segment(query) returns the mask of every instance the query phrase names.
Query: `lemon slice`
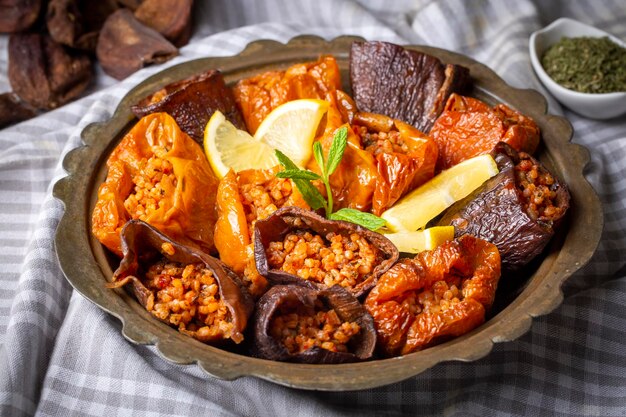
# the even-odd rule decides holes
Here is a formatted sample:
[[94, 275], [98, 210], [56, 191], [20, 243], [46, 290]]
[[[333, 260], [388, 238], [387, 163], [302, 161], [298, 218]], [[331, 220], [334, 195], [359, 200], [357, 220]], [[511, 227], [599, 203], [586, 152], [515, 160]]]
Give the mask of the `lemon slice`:
[[319, 123], [329, 107], [329, 103], [323, 100], [311, 99], [302, 99], [288, 102], [275, 108], [263, 121], [257, 130], [254, 137], [247, 132], [236, 128], [233, 124], [229, 122], [221, 112], [216, 111], [206, 125], [204, 135], [204, 149], [211, 166], [218, 177], [222, 178], [231, 168], [235, 171], [240, 171], [246, 169], [265, 169], [274, 167], [279, 163], [273, 150], [278, 149], [291, 159], [297, 166], [304, 167], [312, 155], [312, 145]]
[[443, 243], [454, 239], [454, 226], [436, 226], [427, 229], [415, 231], [404, 231], [393, 233], [389, 233], [384, 235], [397, 247], [400, 252], [411, 253], [418, 253], [422, 251], [434, 249]]
[[312, 154], [312, 146], [319, 123], [329, 107], [329, 103], [323, 100], [313, 99], [300, 99], [285, 103], [277, 107], [268, 114], [256, 131], [254, 137], [258, 141], [264, 143], [274, 149], [278, 149], [291, 159], [295, 164], [301, 167], [305, 166]]
[[278, 161], [271, 146], [256, 140], [247, 132], [236, 128], [220, 111], [216, 111], [210, 119], [205, 128], [204, 145], [205, 154], [214, 172], [221, 180], [231, 168], [236, 171], [247, 169], [268, 169], [278, 164]]
[[382, 213], [381, 217], [387, 222], [387, 226], [394, 232], [403, 231], [414, 231], [422, 228], [431, 220], [452, 204], [468, 195], [485, 181], [498, 173], [498, 169], [495, 161], [490, 155], [484, 154], [464, 161], [442, 172], [429, 181], [405, 196], [389, 209]]

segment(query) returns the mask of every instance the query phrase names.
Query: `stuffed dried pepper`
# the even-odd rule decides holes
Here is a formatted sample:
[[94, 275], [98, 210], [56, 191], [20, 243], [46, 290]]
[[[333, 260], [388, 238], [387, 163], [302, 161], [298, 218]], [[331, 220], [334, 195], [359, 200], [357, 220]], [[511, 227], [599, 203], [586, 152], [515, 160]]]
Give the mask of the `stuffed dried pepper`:
[[365, 300], [365, 307], [373, 317], [377, 330], [379, 351], [386, 356], [402, 355], [417, 351], [470, 331], [484, 322], [486, 312], [493, 303], [501, 270], [500, 257], [497, 248], [491, 243], [468, 235], [445, 243], [433, 250], [421, 252], [413, 259], [403, 258], [382, 275]]
[[173, 118], [166, 113], [153, 113], [139, 120], [112, 152], [107, 161], [108, 172], [105, 181], [99, 187], [97, 200], [92, 215], [92, 230], [97, 239], [115, 254], [122, 257], [120, 230], [129, 219], [140, 219], [150, 224], [171, 238], [211, 253], [215, 251], [213, 236], [216, 217], [215, 205], [218, 182], [200, 146], [179, 128]]

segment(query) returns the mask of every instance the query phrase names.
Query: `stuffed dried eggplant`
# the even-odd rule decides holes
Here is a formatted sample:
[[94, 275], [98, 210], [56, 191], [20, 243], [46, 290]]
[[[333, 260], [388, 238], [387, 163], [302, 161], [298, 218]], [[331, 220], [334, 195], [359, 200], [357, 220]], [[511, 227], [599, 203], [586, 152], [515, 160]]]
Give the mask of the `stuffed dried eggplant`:
[[216, 70], [209, 70], [203, 73], [167, 85], [163, 88], [145, 98], [131, 108], [133, 113], [140, 118], [148, 114], [159, 112], [166, 112], [174, 118], [181, 129], [199, 143], [203, 142], [205, 126], [215, 111], [219, 110], [234, 125], [240, 129], [245, 129], [245, 125], [230, 88], [226, 86], [222, 74]]
[[291, 66], [285, 71], [270, 71], [239, 81], [233, 88], [235, 99], [241, 110], [248, 130], [252, 134], [254, 134], [264, 118], [275, 108], [289, 101], [297, 99], [325, 99], [328, 93], [332, 93], [341, 87], [339, 67], [334, 57], [330, 56], [322, 56], [318, 61], [298, 64]]
[[211, 254], [215, 249], [213, 238], [216, 215], [215, 205], [218, 183], [200, 146], [180, 130], [173, 118], [165, 113], [154, 113], [143, 118], [127, 133], [111, 154], [107, 162], [108, 173], [104, 183], [99, 186], [98, 197], [92, 216], [92, 230], [97, 239], [118, 256], [122, 255], [120, 232], [125, 223], [131, 219], [144, 220], [171, 238], [184, 244], [197, 247]]
[[497, 248], [491, 243], [468, 235], [445, 243], [433, 250], [421, 252], [413, 259], [403, 258], [384, 274], [380, 278], [365, 300], [365, 307], [373, 317], [377, 331], [379, 351], [386, 357], [414, 352], [466, 333], [483, 323], [485, 319], [485, 313], [493, 303], [501, 270], [500, 257]]
[[501, 255], [503, 268], [512, 270], [517, 269], [526, 264], [543, 250], [554, 233], [555, 228], [564, 216], [569, 206], [570, 195], [567, 187], [554, 176], [535, 159], [524, 152], [519, 153], [504, 143], [499, 143], [495, 149], [493, 154], [499, 168], [500, 173], [486, 182], [466, 198], [457, 202], [447, 210], [439, 221], [438, 225], [454, 225], [456, 236], [470, 234], [491, 242], [497, 246]]
[[313, 288], [326, 288], [339, 285], [345, 288], [356, 297], [361, 296], [375, 284], [379, 276], [385, 272], [399, 257], [398, 249], [384, 236], [352, 223], [328, 220], [310, 211], [294, 207], [284, 207], [267, 218], [256, 222], [254, 250], [257, 270], [273, 284], [298, 284]]
[[308, 205], [289, 179], [275, 177], [276, 169], [271, 170], [245, 170], [236, 174], [231, 170], [220, 182], [217, 193], [217, 199], [216, 203], [218, 216], [215, 228], [215, 244], [222, 260], [236, 272], [243, 275], [244, 283], [255, 297], [259, 297], [267, 288], [267, 280], [257, 272], [254, 255], [254, 227], [256, 222], [269, 216], [279, 208], [286, 206], [293, 206], [309, 209]]
[[372, 213], [379, 215], [407, 193], [433, 177], [437, 160], [438, 150], [437, 145], [432, 139], [413, 127], [400, 121], [382, 115], [358, 112], [353, 115], [353, 129], [360, 138], [363, 148], [374, 156], [377, 170], [376, 184], [372, 197]]
[[499, 104], [492, 108], [476, 99], [452, 94], [446, 104], [446, 109], [436, 121], [430, 133], [438, 145], [439, 149], [438, 171], [446, 169], [467, 159], [483, 154], [490, 153], [499, 142], [504, 141], [517, 150], [532, 154], [537, 148], [540, 138], [539, 128], [531, 118], [525, 116], [503, 104]]
[[119, 288], [130, 284], [134, 294], [142, 305], [156, 318], [176, 328], [181, 332], [206, 343], [212, 343], [230, 340], [239, 344], [243, 339], [243, 334], [254, 307], [252, 299], [240, 282], [238, 276], [220, 261], [196, 249], [184, 246], [170, 239], [148, 224], [139, 220], [130, 220], [122, 230], [123, 258], [113, 277], [110, 288]]
[[469, 83], [469, 69], [455, 64], [444, 65], [438, 58], [422, 53], [406, 49], [398, 45], [376, 41], [369, 42], [353, 42], [350, 53], [350, 80], [356, 103], [360, 111], [382, 114], [405, 122], [423, 132], [428, 133], [443, 109], [450, 94], [454, 92], [462, 92]]
[[372, 318], [358, 300], [343, 288], [336, 286], [323, 290], [291, 285], [281, 285], [270, 288], [258, 302], [254, 322], [254, 352], [256, 356], [271, 360], [326, 364], [352, 362], [370, 359], [374, 351], [376, 342], [376, 334]]

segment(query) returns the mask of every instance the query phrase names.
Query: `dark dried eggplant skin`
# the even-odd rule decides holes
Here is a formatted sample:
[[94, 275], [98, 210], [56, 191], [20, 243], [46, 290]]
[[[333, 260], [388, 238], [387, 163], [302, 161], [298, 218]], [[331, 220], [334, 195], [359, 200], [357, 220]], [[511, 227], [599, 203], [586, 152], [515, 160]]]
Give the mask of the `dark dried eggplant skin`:
[[60, 106], [78, 97], [90, 83], [93, 77], [93, 70], [90, 58], [85, 54], [70, 50], [55, 42], [48, 36], [35, 33], [21, 33], [11, 35], [8, 48], [9, 56], [8, 76], [13, 90], [22, 100], [36, 108], [49, 110]]
[[109, 75], [119, 80], [123, 79], [147, 65], [162, 63], [172, 58], [178, 54], [177, 48], [164, 38], [161, 34], [139, 22], [130, 10], [124, 8], [116, 11], [107, 18], [100, 32], [96, 48], [96, 55], [104, 71]]
[[[140, 303], [145, 307], [153, 300], [154, 294], [146, 288], [137, 276], [142, 264], [152, 262], [162, 257], [174, 262], [186, 264], [202, 262], [211, 270], [218, 284], [220, 297], [229, 309], [233, 323], [240, 334], [246, 329], [250, 317], [254, 309], [254, 301], [236, 274], [219, 260], [205, 253], [193, 248], [179, 244], [160, 232], [155, 228], [140, 220], [129, 220], [121, 231], [122, 241], [123, 257], [118, 268], [114, 273], [112, 282], [109, 286], [115, 288], [131, 284], [133, 292]], [[170, 243], [175, 250], [173, 256], [163, 252], [161, 248], [164, 243]]]
[[[518, 153], [508, 145], [502, 142], [497, 145], [492, 153], [500, 171], [497, 175], [491, 178], [465, 198], [452, 205], [438, 221], [438, 225], [454, 225], [456, 237], [469, 234], [488, 241], [497, 246], [501, 256], [503, 269], [511, 271], [519, 269], [541, 253], [554, 234], [555, 230], [563, 216], [553, 222], [547, 222], [540, 219], [534, 220], [527, 214], [521, 199], [520, 192], [515, 183], [514, 167], [519, 160]], [[555, 175], [557, 196], [556, 202], [559, 207], [569, 208], [569, 193], [566, 186]], [[531, 157], [532, 161], [545, 169], [537, 160]]]
[[114, 0], [83, 1], [79, 0], [50, 0], [47, 11], [46, 22], [49, 33], [54, 40], [60, 43], [71, 47], [85, 50], [94, 51], [96, 47], [99, 32], [107, 18], [111, 14], [119, 8], [118, 3]]
[[134, 11], [142, 4], [143, 0], [117, 0], [117, 2], [120, 6], [125, 7], [133, 11]]
[[154, 29], [160, 33], [177, 47], [183, 46], [187, 44], [191, 35], [192, 23], [192, 16], [193, 0], [144, 0], [135, 11], [135, 17], [144, 24]]
[[14, 93], [4, 93], [0, 95], [0, 128], [29, 119], [37, 115], [37, 110], [19, 99], [19, 97]]
[[41, 11], [42, 5], [42, 0], [0, 0], [0, 33], [13, 33], [29, 29], [37, 20]]
[[[213, 114], [217, 110], [223, 113], [226, 118], [238, 128], [245, 130], [245, 124], [240, 111], [236, 103], [231, 89], [226, 85], [222, 74], [217, 70], [210, 70], [186, 79], [169, 84], [162, 89], [148, 96], [132, 107], [133, 113], [139, 118], [155, 112], [166, 112], [174, 118], [181, 129], [199, 143], [203, 142], [205, 126]], [[161, 97], [157, 101], [156, 97]]]
[[329, 288], [325, 285], [302, 279], [295, 275], [279, 270], [270, 270], [265, 250], [270, 242], [281, 241], [289, 232], [297, 230], [310, 230], [323, 237], [332, 232], [345, 235], [352, 233], [356, 233], [364, 237], [372, 244], [381, 251], [385, 259], [376, 266], [370, 275], [355, 287], [347, 290], [355, 297], [359, 298], [375, 285], [379, 277], [393, 265], [399, 257], [397, 247], [382, 235], [355, 224], [343, 221], [328, 220], [312, 211], [296, 207], [283, 207], [265, 219], [256, 222], [254, 236], [255, 240], [254, 252], [256, 267], [259, 273], [268, 279], [272, 285], [287, 284], [294, 284], [314, 288]]
[[[346, 363], [367, 360], [371, 358], [375, 350], [377, 337], [373, 319], [358, 300], [342, 287], [336, 286], [325, 289], [316, 289], [293, 285], [279, 285], [271, 288], [258, 301], [253, 321], [254, 325], [254, 340], [252, 349], [254, 356], [271, 360], [315, 364], [327, 364]], [[278, 341], [270, 335], [270, 325], [275, 312], [285, 303], [295, 303], [313, 308], [317, 299], [322, 301], [324, 305], [335, 310], [339, 318], [345, 322], [357, 322], [361, 330], [349, 343], [350, 352], [333, 352], [319, 347], [315, 347], [300, 353], [292, 354]]]
[[451, 93], [464, 91], [470, 82], [469, 72], [467, 68], [454, 64], [445, 65], [437, 58], [420, 52], [409, 50], [391, 43], [376, 41], [369, 42], [353, 42], [350, 53], [350, 79], [355, 101], [359, 111], [386, 115], [394, 119], [398, 119], [413, 126], [424, 133], [428, 133], [443, 109], [447, 100]]

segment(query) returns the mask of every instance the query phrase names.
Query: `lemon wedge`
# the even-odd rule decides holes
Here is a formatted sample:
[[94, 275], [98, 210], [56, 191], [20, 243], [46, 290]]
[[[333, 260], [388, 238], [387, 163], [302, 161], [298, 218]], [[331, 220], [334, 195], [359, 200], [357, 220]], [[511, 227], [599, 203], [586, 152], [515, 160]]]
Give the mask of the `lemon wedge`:
[[323, 100], [313, 99], [299, 99], [282, 104], [271, 111], [262, 122], [255, 133], [254, 138], [258, 141], [266, 144], [274, 149], [278, 149], [291, 159], [297, 166], [304, 167], [312, 155], [312, 146], [319, 123], [329, 107], [329, 103]]
[[436, 226], [427, 229], [415, 231], [404, 231], [393, 233], [389, 233], [384, 235], [397, 247], [400, 252], [411, 253], [418, 253], [422, 251], [434, 249], [443, 243], [454, 239], [454, 226]]
[[406, 231], [414, 231], [422, 228], [431, 220], [455, 202], [467, 196], [485, 181], [498, 173], [497, 164], [490, 155], [484, 154], [464, 161], [442, 172], [418, 188], [406, 195], [393, 206], [381, 214], [382, 219], [386, 220], [388, 228], [393, 232]]
[[311, 99], [302, 99], [288, 102], [275, 108], [263, 121], [257, 130], [254, 137], [247, 132], [236, 128], [233, 124], [229, 122], [221, 112], [216, 111], [210, 119], [205, 128], [203, 145], [205, 153], [210, 164], [216, 175], [221, 179], [231, 169], [238, 171], [246, 169], [267, 169], [275, 166], [279, 163], [273, 150], [278, 149], [286, 155], [297, 165], [301, 167], [305, 166], [312, 154], [312, 145], [319, 123], [329, 107], [329, 103], [323, 100]]
[[214, 172], [221, 180], [231, 168], [236, 171], [247, 169], [268, 169], [278, 164], [273, 148], [264, 143], [256, 141], [248, 132], [236, 128], [220, 111], [216, 111], [210, 119], [205, 128], [204, 143], [203, 143], [206, 156]]

